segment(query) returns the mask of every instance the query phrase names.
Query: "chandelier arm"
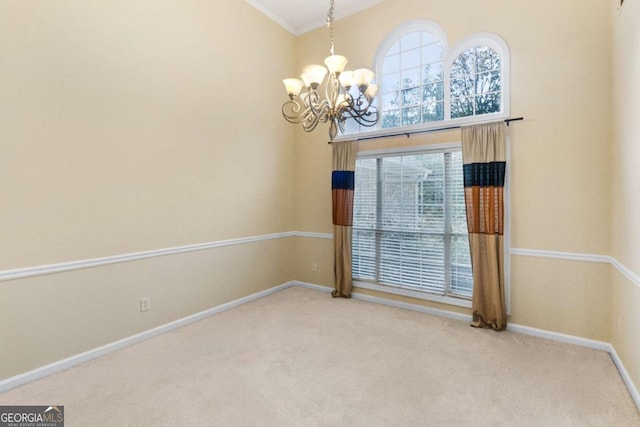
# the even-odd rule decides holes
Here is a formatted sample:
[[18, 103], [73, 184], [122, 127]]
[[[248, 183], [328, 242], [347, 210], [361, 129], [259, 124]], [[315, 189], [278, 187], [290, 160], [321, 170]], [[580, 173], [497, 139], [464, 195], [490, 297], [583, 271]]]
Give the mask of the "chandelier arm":
[[369, 109], [375, 109], [375, 106], [370, 102], [363, 106], [363, 102], [360, 100], [352, 101], [354, 100], [348, 100], [350, 101], [344, 110], [348, 110], [349, 114], [353, 116], [361, 116], [368, 115]]
[[[356, 100], [356, 103], [361, 110], [367, 110], [372, 104], [372, 99], [370, 98], [365, 94], [360, 94]], [[366, 101], [366, 107], [362, 108], [362, 107], [365, 103]]]
[[341, 85], [339, 81], [336, 77], [334, 73], [330, 73], [325, 88], [325, 99], [329, 101], [330, 108], [335, 106], [336, 110], [338, 108], [337, 101], [339, 97], [340, 93]]
[[358, 119], [356, 119], [356, 122], [361, 125], [367, 127], [369, 127], [374, 126], [377, 122], [378, 121], [377, 114], [376, 114], [374, 119], [369, 120], [369, 119], [361, 117]]
[[310, 111], [309, 107], [305, 108], [302, 112], [303, 107], [299, 102], [294, 100], [291, 100], [284, 103], [282, 107], [282, 113], [285, 119], [289, 122], [294, 124], [298, 124], [302, 122], [309, 113]]
[[320, 121], [318, 116], [314, 114], [308, 114], [302, 122], [303, 129], [307, 132], [312, 132], [317, 126]]
[[308, 105], [313, 115], [318, 116], [318, 117], [324, 114], [326, 100], [320, 101], [320, 96], [316, 89], [310, 89], [308, 99]]
[[351, 109], [345, 109], [343, 112], [342, 117], [344, 117], [344, 120], [349, 119], [351, 119], [360, 120], [363, 116], [357, 112]]
[[330, 118], [331, 114], [331, 107], [329, 101], [324, 99], [313, 108], [312, 109], [313, 114], [318, 117], [318, 120], [323, 123], [327, 122]]
[[378, 113], [376, 107], [372, 107], [366, 111], [359, 111], [352, 109], [345, 109], [342, 116], [342, 121], [346, 121], [348, 119], [353, 119], [359, 124], [368, 127], [370, 127], [376, 124], [378, 120]]
[[366, 107], [365, 105], [362, 109], [363, 102], [360, 98], [362, 98], [362, 96], [360, 96], [358, 101], [359, 111], [361, 111], [361, 115], [366, 116], [371, 115], [369, 114], [373, 113], [377, 121], [377, 110], [374, 104], [373, 103], [373, 99], [369, 98], [368, 96], [364, 96], [364, 100], [366, 101]]

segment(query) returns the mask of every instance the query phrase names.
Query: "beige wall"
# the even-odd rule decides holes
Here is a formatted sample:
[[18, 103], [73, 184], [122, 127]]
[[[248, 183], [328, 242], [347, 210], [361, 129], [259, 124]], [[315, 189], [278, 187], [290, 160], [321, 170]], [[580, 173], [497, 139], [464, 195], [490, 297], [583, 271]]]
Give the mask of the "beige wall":
[[635, 276], [635, 281], [615, 270], [612, 273], [613, 298], [612, 307], [612, 342], [637, 386], [640, 387], [640, 306], [640, 171], [637, 164], [640, 157], [640, 122], [638, 118], [640, 114], [640, 70], [640, 0], [626, 0], [621, 10], [614, 4], [613, 51], [613, 104], [612, 108], [613, 128], [613, 153], [611, 167], [613, 179], [611, 188], [612, 218], [612, 235], [611, 246], [612, 256]]
[[[281, 78], [294, 70], [295, 38], [242, 0], [138, 0], [129, 2], [64, 0], [5, 0], [0, 3], [0, 237], [0, 271], [279, 232], [289, 231], [292, 223], [293, 184], [293, 129], [283, 121], [276, 105], [282, 96]], [[0, 282], [0, 378], [14, 375], [290, 280], [290, 238], [178, 255], [33, 278]], [[140, 314], [139, 298], [152, 297], [152, 311]]]
[[611, 266], [606, 263], [596, 263], [524, 256], [512, 256], [511, 316], [509, 320], [513, 323], [537, 328], [606, 342], [610, 342], [610, 305], [611, 297], [609, 284]]
[[282, 90], [280, 80], [294, 65], [290, 54], [296, 42], [293, 37], [244, 2], [192, 0], [184, 2], [173, 0], [123, 2], [62, 0], [50, 1], [2, 1], [0, 12], [0, 92], [2, 96], [0, 115], [2, 194], [6, 203], [0, 214], [3, 242], [0, 248], [0, 268], [7, 269], [288, 230], [291, 221], [292, 143], [293, 133], [267, 99], [280, 99]]
[[[462, 1], [390, 0], [336, 23], [336, 52], [350, 58], [350, 67], [372, 66], [377, 47], [389, 32], [405, 21], [422, 18], [434, 21], [446, 32], [451, 46], [475, 32], [492, 32], [502, 37], [511, 49], [511, 116], [525, 116], [525, 121], [511, 125], [511, 239], [513, 248], [609, 255], [610, 123], [611, 64], [608, 60], [611, 41], [607, 2], [578, 0], [562, 1], [516, 2], [508, 0]], [[609, 335], [609, 265], [512, 255], [511, 293], [512, 321], [526, 325], [594, 339], [607, 340]], [[298, 134], [296, 148], [296, 227], [305, 231], [331, 232], [329, 179], [331, 166], [331, 150], [324, 130], [311, 135]], [[301, 36], [298, 45], [298, 65], [321, 61], [327, 54], [328, 35], [325, 28]], [[459, 140], [459, 131], [439, 135], [374, 141], [361, 144], [361, 149], [424, 144]], [[306, 259], [300, 262], [306, 267], [313, 261]]]

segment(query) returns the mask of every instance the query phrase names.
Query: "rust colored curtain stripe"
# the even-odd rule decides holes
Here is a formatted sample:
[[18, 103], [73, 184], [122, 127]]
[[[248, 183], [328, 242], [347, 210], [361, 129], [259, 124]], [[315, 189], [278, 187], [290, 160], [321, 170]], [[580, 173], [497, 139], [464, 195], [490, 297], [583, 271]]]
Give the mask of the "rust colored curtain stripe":
[[353, 210], [354, 194], [353, 190], [337, 189], [332, 190], [333, 210], [333, 225], [352, 226], [353, 222]]
[[503, 187], [482, 187], [475, 186], [464, 188], [465, 197], [468, 231], [472, 233], [495, 234], [504, 235], [504, 191]]

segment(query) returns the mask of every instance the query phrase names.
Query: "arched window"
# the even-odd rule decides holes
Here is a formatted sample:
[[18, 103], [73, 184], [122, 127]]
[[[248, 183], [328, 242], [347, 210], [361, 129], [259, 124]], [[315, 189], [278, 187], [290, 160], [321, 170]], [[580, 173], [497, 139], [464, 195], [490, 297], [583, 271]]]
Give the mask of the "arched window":
[[379, 96], [380, 128], [418, 125], [422, 123], [443, 120], [445, 112], [445, 85], [444, 62], [448, 46], [445, 35], [441, 28], [431, 21], [415, 20], [404, 24], [390, 34], [380, 47], [377, 55], [376, 68], [381, 90]]
[[497, 115], [508, 113], [508, 72], [509, 64], [508, 49], [505, 42], [495, 34], [482, 33], [471, 36], [461, 42], [451, 51], [449, 71], [449, 119], [455, 119], [492, 114]]
[[376, 103], [379, 113], [379, 121], [374, 131], [367, 128], [360, 129], [356, 123], [347, 121], [347, 134], [362, 133], [384, 134], [397, 132], [398, 128], [409, 128], [411, 131], [506, 118], [509, 114], [509, 52], [507, 44], [499, 36], [489, 33], [476, 33], [462, 40], [450, 50], [446, 34], [436, 23], [426, 20], [415, 20], [404, 23], [391, 32], [379, 46], [375, 60], [376, 78], [380, 88]]

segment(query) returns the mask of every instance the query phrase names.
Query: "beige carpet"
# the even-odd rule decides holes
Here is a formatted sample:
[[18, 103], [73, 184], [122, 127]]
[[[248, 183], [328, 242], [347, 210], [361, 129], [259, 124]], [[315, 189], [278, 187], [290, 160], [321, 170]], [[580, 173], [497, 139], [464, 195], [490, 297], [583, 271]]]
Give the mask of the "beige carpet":
[[332, 299], [325, 293], [294, 287], [0, 395], [0, 404], [64, 404], [67, 426], [448, 426], [640, 426], [640, 415], [608, 354], [513, 333], [472, 329], [466, 323], [356, 300]]

